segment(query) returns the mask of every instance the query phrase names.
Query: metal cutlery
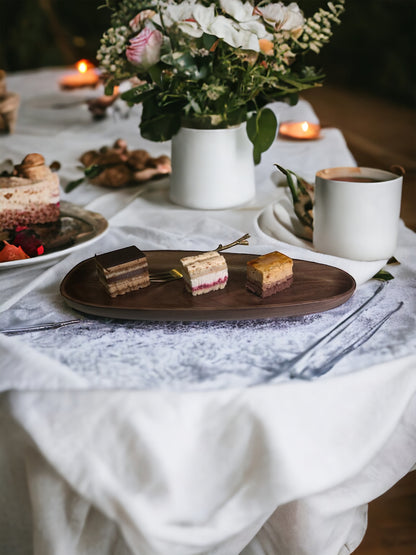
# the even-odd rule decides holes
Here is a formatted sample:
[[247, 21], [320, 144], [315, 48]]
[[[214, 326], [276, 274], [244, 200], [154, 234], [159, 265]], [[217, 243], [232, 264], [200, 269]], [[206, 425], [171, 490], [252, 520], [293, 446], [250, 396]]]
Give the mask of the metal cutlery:
[[322, 351], [330, 345], [334, 339], [338, 337], [354, 323], [359, 317], [375, 300], [388, 284], [382, 283], [371, 296], [362, 303], [359, 307], [311, 345], [294, 357], [283, 362], [279, 366], [267, 367], [261, 367], [270, 374], [265, 378], [264, 382], [268, 382], [285, 373], [289, 374], [290, 378], [311, 379], [322, 375], [326, 373], [338, 362], [348, 354], [367, 342], [394, 313], [401, 309], [404, 303], [400, 302], [394, 309], [389, 311], [376, 321], [373, 321], [360, 337], [352, 340], [342, 347], [342, 349], [334, 354], [329, 354], [323, 362], [314, 363], [314, 359], [318, 354], [322, 359]]
[[15, 335], [39, 331], [58, 329], [62, 327], [69, 326], [75, 324], [85, 321], [81, 319], [73, 319], [71, 320], [49, 323], [47, 323], [31, 326], [19, 328], [0, 330], [0, 334], [1, 333], [5, 335]]
[[[47, 323], [31, 326], [1, 330], [0, 333], [7, 335], [15, 335], [33, 332], [57, 329], [83, 322], [89, 320], [81, 319], [73, 319], [64, 321]], [[163, 283], [177, 280], [183, 277], [179, 271], [175, 269], [170, 269], [172, 270], [148, 274], [149, 278], [152, 283]]]
[[385, 314], [365, 331], [363, 335], [351, 341], [340, 351], [331, 356], [322, 364], [315, 368], [307, 365], [299, 374], [295, 375], [292, 373], [291, 378], [296, 377], [304, 379], [312, 379], [324, 375], [336, 365], [340, 360], [353, 351], [357, 349], [369, 340], [393, 314], [400, 310], [404, 303], [400, 302], [396, 307]]
[[[363, 333], [359, 335], [355, 334], [351, 340], [347, 338], [340, 349], [336, 349], [336, 343], [331, 343], [343, 334], [378, 297], [388, 284], [382, 283], [371, 296], [362, 303], [359, 307], [303, 351], [294, 357], [283, 362], [277, 366], [261, 366], [261, 369], [268, 373], [261, 383], [267, 383], [286, 373], [292, 378], [296, 378], [309, 380], [324, 375], [346, 356], [367, 342], [384, 324], [394, 314], [401, 309], [404, 303], [400, 302], [393, 308], [384, 313], [366, 327]], [[88, 319], [73, 319], [64, 321], [45, 323], [37, 325], [11, 329], [0, 330], [4, 335], [16, 335], [26, 333], [56, 329], [89, 321]], [[177, 269], [150, 274], [151, 282], [160, 283], [181, 279], [182, 275]]]

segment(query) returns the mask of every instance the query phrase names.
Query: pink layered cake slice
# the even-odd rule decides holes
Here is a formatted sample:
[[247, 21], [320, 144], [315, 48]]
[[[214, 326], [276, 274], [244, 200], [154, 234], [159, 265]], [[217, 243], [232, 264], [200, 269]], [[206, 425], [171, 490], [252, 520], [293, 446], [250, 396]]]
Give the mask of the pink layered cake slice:
[[293, 260], [287, 256], [277, 251], [275, 251], [258, 257], [247, 262], [247, 277], [246, 286], [248, 290], [263, 298], [274, 294], [287, 288], [292, 284], [293, 278]]
[[12, 229], [18, 226], [52, 222], [58, 221], [60, 214], [59, 200], [60, 202], [59, 177], [46, 166], [43, 156], [38, 154], [30, 154], [25, 157], [21, 164], [15, 167], [15, 175], [0, 177], [0, 229]]
[[144, 253], [134, 245], [95, 256], [95, 262], [98, 278], [100, 282], [111, 297], [114, 297], [149, 286], [150, 282], [147, 259]]
[[186, 257], [181, 259], [182, 273], [186, 288], [194, 296], [225, 288], [228, 278], [228, 268], [224, 257], [216, 251], [210, 251], [199, 255]]

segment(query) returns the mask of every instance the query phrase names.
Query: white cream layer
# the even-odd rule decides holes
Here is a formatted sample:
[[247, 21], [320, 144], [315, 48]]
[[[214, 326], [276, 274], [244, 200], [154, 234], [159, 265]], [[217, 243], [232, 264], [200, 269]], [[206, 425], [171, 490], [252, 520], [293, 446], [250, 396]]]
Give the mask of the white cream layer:
[[228, 278], [228, 274], [227, 270], [221, 270], [216, 272], [215, 272], [196, 277], [191, 279], [186, 275], [184, 275], [184, 279], [188, 284], [190, 288], [195, 289], [200, 287], [209, 286], [220, 281], [224, 281]]
[[29, 180], [20, 178], [16, 184], [17, 178], [12, 179], [6, 187], [5, 180], [7, 178], [2, 178], [0, 182], [0, 210], [27, 210], [29, 205], [39, 205], [56, 204], [60, 201], [59, 182], [59, 178], [57, 174], [52, 173], [48, 179], [33, 183]]

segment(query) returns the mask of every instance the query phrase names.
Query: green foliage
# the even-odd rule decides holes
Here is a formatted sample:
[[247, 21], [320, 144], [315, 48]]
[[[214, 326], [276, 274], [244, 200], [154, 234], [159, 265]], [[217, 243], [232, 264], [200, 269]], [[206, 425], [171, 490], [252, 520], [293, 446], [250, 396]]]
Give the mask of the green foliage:
[[253, 144], [253, 156], [255, 164], [260, 163], [262, 153], [266, 151], [273, 143], [275, 139], [277, 130], [277, 120], [273, 111], [268, 108], [264, 108], [248, 117], [247, 123], [247, 133], [250, 140]]
[[[102, 68], [109, 76], [110, 89], [117, 83], [134, 76], [141, 81], [140, 85], [122, 95], [123, 99], [130, 104], [142, 103], [143, 107], [140, 131], [145, 138], [156, 141], [163, 141], [171, 138], [183, 124], [198, 128], [223, 128], [247, 121], [247, 133], [253, 144], [254, 163], [260, 163], [261, 154], [269, 148], [276, 136], [277, 124], [273, 111], [264, 107], [271, 102], [281, 99], [295, 105], [300, 91], [320, 85], [324, 78], [323, 74], [305, 62], [305, 53], [318, 51], [331, 37], [331, 25], [338, 24], [344, 1], [328, 2], [328, 10], [321, 9], [308, 19], [299, 12], [288, 16], [297, 18], [298, 24], [286, 27], [254, 13], [255, 6], [261, 9], [274, 2], [252, 2], [252, 7], [245, 14], [257, 28], [259, 34], [246, 30], [246, 23], [239, 20], [236, 14], [230, 15], [219, 1], [199, 0], [198, 5], [215, 10], [211, 14], [225, 25], [218, 35], [217, 26], [195, 19], [191, 11], [193, 4], [186, 0], [169, 2], [165, 0], [107, 0], [108, 6], [113, 10], [112, 25], [104, 34], [97, 57]], [[131, 40], [145, 29], [161, 33], [163, 38], [157, 63], [148, 68], [127, 57], [126, 52]], [[187, 16], [176, 15], [174, 7], [188, 8]], [[244, 11], [250, 3], [241, 1], [233, 5]], [[146, 14], [142, 19], [137, 19], [137, 13]], [[185, 28], [188, 23], [195, 24], [193, 28]], [[143, 10], [153, 10], [152, 16]]]
[[374, 279], [381, 281], [389, 281], [395, 278], [394, 277], [394, 276], [387, 271], [383, 269], [382, 269], [374, 275], [373, 278]]

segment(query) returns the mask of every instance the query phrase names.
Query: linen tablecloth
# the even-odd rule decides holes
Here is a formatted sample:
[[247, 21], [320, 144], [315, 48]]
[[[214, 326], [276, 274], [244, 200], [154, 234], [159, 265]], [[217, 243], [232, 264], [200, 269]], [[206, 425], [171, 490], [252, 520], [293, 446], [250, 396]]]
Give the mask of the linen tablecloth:
[[[109, 231], [95, 243], [53, 262], [0, 272], [0, 329], [80, 317], [78, 326], [11, 337], [0, 335], [0, 387], [1, 465], [0, 551], [5, 553], [228, 554], [245, 553], [334, 555], [354, 551], [366, 529], [366, 504], [389, 488], [416, 463], [415, 235], [401, 223], [396, 257], [401, 263], [388, 269], [396, 278], [387, 285], [378, 302], [359, 319], [348, 337], [359, 336], [371, 322], [404, 301], [404, 305], [365, 345], [342, 359], [325, 377], [309, 382], [291, 379], [284, 372], [266, 386], [267, 368], [277, 368], [354, 310], [375, 291], [377, 283], [370, 278], [385, 261], [370, 265], [326, 257], [290, 235], [280, 236], [264, 225], [264, 216], [282, 194], [274, 162], [291, 169], [312, 181], [318, 168], [356, 164], [338, 129], [324, 129], [320, 141], [298, 142], [277, 139], [256, 170], [256, 199], [239, 209], [206, 212], [185, 209], [168, 201], [168, 178], [115, 192], [86, 183], [61, 198], [102, 214], [109, 220]], [[95, 254], [136, 243], [142, 249], [207, 250], [234, 240], [248, 231], [251, 235], [250, 246], [235, 248], [234, 252], [263, 253], [278, 249], [293, 257], [327, 263], [349, 270], [357, 279], [358, 290], [346, 304], [325, 313], [291, 318], [220, 322], [146, 322], [91, 318], [73, 312], [59, 295], [59, 283], [75, 264]], [[144, 148], [155, 155], [170, 153], [170, 143], [150, 143], [138, 134], [139, 110], [117, 105], [103, 121], [93, 121], [83, 101], [101, 91], [62, 93], [56, 85], [62, 69], [9, 75], [8, 89], [20, 93], [22, 101], [16, 134], [0, 137], [1, 158], [12, 158], [16, 164], [29, 152], [42, 152], [48, 163], [59, 159], [61, 184], [81, 176], [77, 161], [81, 153], [124, 138], [131, 148]], [[312, 107], [303, 100], [296, 106], [272, 105], [280, 121], [292, 119], [318, 121]]]

